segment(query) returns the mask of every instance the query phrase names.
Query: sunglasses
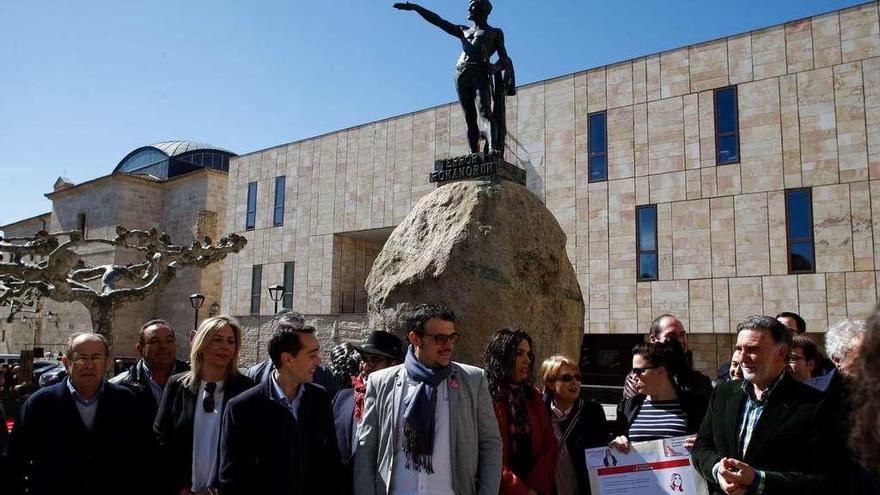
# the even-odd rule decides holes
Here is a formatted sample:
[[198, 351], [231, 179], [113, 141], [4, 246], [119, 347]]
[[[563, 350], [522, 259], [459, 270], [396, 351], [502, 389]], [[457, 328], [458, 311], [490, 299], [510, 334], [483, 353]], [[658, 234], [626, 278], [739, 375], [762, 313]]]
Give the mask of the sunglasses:
[[582, 375], [578, 374], [573, 375], [573, 374], [566, 373], [558, 377], [557, 380], [568, 383], [573, 381], [582, 382]]
[[632, 368], [632, 373], [636, 376], [640, 376], [648, 370], [654, 369], [658, 369], [660, 367], [658, 366], [647, 366], [649, 367], [637, 368]]
[[429, 337], [433, 339], [436, 344], [440, 345], [444, 345], [448, 342], [454, 344], [460, 339], [460, 334], [456, 332], [451, 334], [432, 334], [417, 332], [420, 335], [424, 337]]

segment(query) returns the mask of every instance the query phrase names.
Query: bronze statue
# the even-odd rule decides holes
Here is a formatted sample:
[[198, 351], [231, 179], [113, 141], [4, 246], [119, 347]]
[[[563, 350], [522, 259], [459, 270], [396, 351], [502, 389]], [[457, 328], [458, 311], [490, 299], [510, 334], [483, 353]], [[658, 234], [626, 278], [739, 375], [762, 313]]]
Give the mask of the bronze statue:
[[[401, 10], [412, 10], [421, 15], [424, 19], [452, 36], [461, 40], [462, 52], [456, 65], [456, 88], [466, 121], [468, 142], [472, 153], [479, 153], [479, 139], [481, 135], [478, 118], [483, 121], [483, 127], [489, 131], [482, 134], [486, 142], [482, 151], [503, 154], [506, 131], [504, 97], [516, 95], [513, 65], [506, 52], [502, 30], [491, 26], [487, 22], [492, 6], [489, 0], [470, 0], [468, 8], [468, 17], [473, 26], [457, 25], [443, 19], [433, 12], [413, 3], [395, 3], [394, 8]], [[496, 52], [499, 58], [493, 64], [490, 59]]]

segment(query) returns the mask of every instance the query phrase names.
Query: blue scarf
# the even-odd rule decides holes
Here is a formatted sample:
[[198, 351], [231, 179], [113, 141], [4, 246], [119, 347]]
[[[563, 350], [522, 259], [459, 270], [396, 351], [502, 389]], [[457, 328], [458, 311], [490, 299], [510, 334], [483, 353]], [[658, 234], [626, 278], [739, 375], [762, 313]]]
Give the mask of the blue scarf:
[[437, 386], [451, 374], [451, 366], [440, 368], [430, 368], [416, 358], [413, 347], [409, 346], [405, 359], [404, 365], [408, 378], [418, 382], [416, 390], [410, 403], [406, 405], [403, 416], [404, 421], [403, 430], [404, 439], [403, 444], [407, 459], [406, 467], [420, 471], [424, 470], [428, 475], [433, 473], [432, 457], [434, 445], [435, 416], [437, 397]]

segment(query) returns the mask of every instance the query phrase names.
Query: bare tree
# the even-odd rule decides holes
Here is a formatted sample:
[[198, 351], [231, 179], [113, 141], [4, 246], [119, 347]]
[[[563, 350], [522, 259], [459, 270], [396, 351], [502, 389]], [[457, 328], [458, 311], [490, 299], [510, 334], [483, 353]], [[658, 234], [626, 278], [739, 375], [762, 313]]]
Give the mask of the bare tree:
[[[148, 231], [128, 229], [117, 225], [115, 239], [85, 239], [80, 231], [49, 233], [41, 231], [30, 237], [0, 239], [0, 252], [8, 253], [9, 261], [0, 262], [0, 305], [10, 306], [9, 319], [17, 312], [31, 311], [41, 297], [60, 302], [78, 302], [84, 305], [90, 314], [93, 330], [112, 340], [115, 314], [117, 309], [125, 303], [143, 300], [169, 283], [175, 276], [177, 269], [187, 266], [205, 267], [222, 260], [230, 253], [238, 253], [246, 244], [246, 238], [233, 233], [223, 238], [216, 244], [208, 237], [185, 246], [172, 244], [169, 236], [153, 228]], [[142, 253], [145, 261], [123, 265], [87, 266], [83, 255], [77, 252], [90, 245], [106, 245]], [[24, 262], [25, 255], [44, 257], [40, 262]]]

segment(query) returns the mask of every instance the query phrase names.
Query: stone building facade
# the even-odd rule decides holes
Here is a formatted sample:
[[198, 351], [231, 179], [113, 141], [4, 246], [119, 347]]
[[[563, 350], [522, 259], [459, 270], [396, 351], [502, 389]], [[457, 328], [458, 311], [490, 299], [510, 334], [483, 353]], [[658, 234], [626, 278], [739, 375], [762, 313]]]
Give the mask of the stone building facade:
[[[578, 275], [586, 307], [584, 334], [606, 336], [646, 333], [651, 318], [666, 311], [678, 315], [690, 332], [697, 365], [707, 371], [729, 358], [735, 324], [747, 315], [794, 311], [806, 318], [809, 332], [820, 333], [840, 319], [865, 317], [876, 303], [880, 279], [880, 193], [880, 28], [877, 1], [859, 6], [592, 69], [523, 86], [507, 104], [507, 160], [527, 170], [529, 187], [550, 209], [568, 236], [568, 256]], [[467, 153], [465, 123], [455, 102], [239, 156], [230, 163], [225, 229], [248, 237], [247, 249], [226, 261], [221, 305], [237, 315], [266, 314], [274, 310], [265, 287], [285, 283], [294, 308], [304, 313], [349, 319], [364, 311], [363, 279], [390, 231], [433, 186], [427, 179], [433, 160]], [[796, 240], [788, 234], [787, 193], [808, 190], [809, 240], [815, 254], [812, 269], [799, 273], [789, 265]], [[656, 210], [655, 280], [639, 280], [636, 213], [649, 204]], [[730, 144], [716, 131], [718, 90], [733, 87], [738, 158], [718, 163], [719, 142]], [[608, 138], [601, 151], [605, 157], [605, 178], [591, 181], [589, 120], [601, 113]], [[283, 200], [278, 204], [275, 183], [283, 176]], [[280, 206], [284, 221], [276, 222]]]
[[[213, 166], [190, 166], [187, 158], [199, 155], [227, 157], [235, 155], [227, 151], [198, 143], [175, 141], [143, 147], [130, 153], [111, 174], [76, 185], [60, 178], [46, 197], [53, 203], [50, 214], [0, 227], [8, 238], [14, 235], [31, 235], [40, 230], [55, 232], [82, 230], [88, 238], [115, 238], [117, 225], [144, 230], [155, 228], [168, 234], [173, 243], [187, 245], [194, 240], [209, 236], [216, 241], [225, 233], [220, 231], [225, 214], [228, 160]], [[178, 344], [182, 351], [188, 352], [190, 331], [193, 327], [194, 313], [189, 296], [195, 292], [206, 296], [199, 318], [208, 317], [211, 305], [220, 301], [222, 265], [215, 264], [203, 269], [188, 267], [179, 269], [174, 279], [160, 291], [142, 301], [126, 304], [116, 311], [114, 351], [117, 357], [136, 355], [135, 346], [138, 329], [142, 323], [155, 318], [168, 319], [178, 336]], [[11, 340], [0, 343], [0, 352], [15, 352], [35, 345], [53, 353], [62, 350], [69, 335], [74, 332], [92, 330], [88, 310], [79, 303], [60, 303], [43, 298], [36, 314], [21, 313], [10, 322], [1, 320], [0, 327]], [[90, 266], [144, 261], [141, 253], [109, 246], [90, 245], [79, 251]]]

